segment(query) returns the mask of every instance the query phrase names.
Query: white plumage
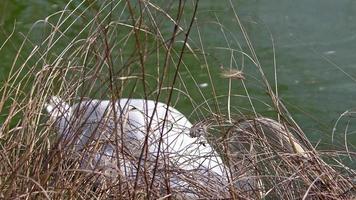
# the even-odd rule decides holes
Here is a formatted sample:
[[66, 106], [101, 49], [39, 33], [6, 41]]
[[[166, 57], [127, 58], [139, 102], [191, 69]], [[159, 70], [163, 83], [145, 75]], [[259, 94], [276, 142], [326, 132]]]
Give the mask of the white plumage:
[[[140, 160], [142, 165], [144, 161], [151, 162], [152, 168], [157, 158], [159, 162], [158, 170], [162, 165], [171, 169], [177, 169], [189, 172], [197, 171], [202, 175], [207, 177], [201, 177], [202, 181], [210, 180], [210, 176], [224, 184], [225, 182], [226, 172], [222, 161], [215, 150], [209, 145], [204, 137], [193, 138], [189, 136], [189, 132], [192, 125], [186, 117], [177, 110], [162, 103], [150, 100], [138, 99], [120, 99], [115, 102], [104, 100], [94, 100], [82, 101], [71, 106], [58, 97], [53, 96], [46, 106], [47, 112], [50, 113], [50, 118], [55, 121], [55, 125], [60, 136], [74, 144], [76, 151], [81, 152], [86, 152], [87, 159], [86, 164], [91, 165], [86, 167], [104, 166], [115, 163], [119, 161], [120, 171], [128, 177], [137, 175], [137, 161], [144, 146], [145, 139], [148, 133], [148, 158]], [[183, 175], [180, 173], [172, 176], [171, 183], [172, 187], [179, 185], [183, 187], [189, 187], [188, 183], [179, 178]], [[91, 143], [100, 141], [104, 144], [100, 151], [92, 152], [89, 147]], [[117, 157], [115, 152], [119, 152]], [[119, 160], [115, 160], [118, 156]], [[99, 162], [103, 160], [106, 162]]]

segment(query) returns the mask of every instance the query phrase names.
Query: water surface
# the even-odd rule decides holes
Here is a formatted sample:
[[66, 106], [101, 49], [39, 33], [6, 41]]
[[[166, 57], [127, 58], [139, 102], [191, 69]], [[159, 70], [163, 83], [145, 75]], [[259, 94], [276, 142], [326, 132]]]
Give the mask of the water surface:
[[[322, 139], [322, 143], [331, 143], [331, 134], [334, 123], [342, 112], [356, 108], [356, 63], [356, 22], [356, 2], [352, 0], [298, 0], [286, 0], [254, 1], [234, 1], [235, 8], [250, 37], [263, 68], [270, 82], [274, 83], [274, 60], [276, 63], [278, 80], [279, 96], [314, 143]], [[246, 45], [241, 36], [241, 31], [234, 16], [229, 1], [204, 0], [200, 2], [197, 18], [205, 49], [210, 52], [209, 59], [214, 77], [218, 75], [221, 66], [228, 67], [230, 63], [228, 51], [217, 50], [217, 47], [228, 47], [238, 49], [240, 44], [244, 50]], [[1, 26], [0, 41], [2, 43], [15, 25], [15, 37], [11, 41], [13, 46], [1, 51], [0, 79], [4, 80], [16, 53], [16, 48], [23, 39], [20, 33], [26, 34], [31, 27], [33, 23], [62, 8], [65, 4], [61, 1], [43, 1], [33, 0], [23, 1], [3, 0], [0, 6], [0, 22]], [[234, 66], [246, 70], [246, 82], [252, 95], [262, 99], [266, 97], [264, 92], [260, 85], [255, 84], [257, 77], [253, 65], [247, 63], [246, 66]], [[207, 94], [210, 92], [208, 78], [201, 66], [191, 69], [193, 73], [198, 74], [197, 79], [202, 86], [201, 90]], [[218, 94], [227, 94], [227, 80], [220, 80], [216, 85]], [[356, 145], [356, 136], [353, 132], [356, 128], [350, 126], [348, 138], [351, 144]], [[235, 107], [245, 106], [236, 98], [232, 103]], [[192, 38], [196, 40], [199, 38], [196, 30], [192, 30]], [[336, 132], [341, 138], [343, 130], [345, 123]], [[237, 94], [244, 94], [241, 87], [233, 90]], [[269, 114], [267, 109], [262, 106], [258, 112]], [[182, 106], [183, 112], [188, 113], [190, 108]], [[221, 30], [221, 26], [227, 35], [227, 41]], [[351, 124], [356, 122], [351, 115]], [[40, 38], [42, 33], [38, 33]]]

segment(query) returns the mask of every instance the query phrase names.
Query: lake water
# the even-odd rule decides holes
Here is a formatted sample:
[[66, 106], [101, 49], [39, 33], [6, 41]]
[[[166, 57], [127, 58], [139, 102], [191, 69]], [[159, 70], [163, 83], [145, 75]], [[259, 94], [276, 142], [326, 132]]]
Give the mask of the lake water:
[[[351, 110], [356, 107], [356, 1], [352, 0], [272, 0], [266, 1], [240, 0], [233, 3], [236, 10], [253, 44], [263, 68], [270, 82], [274, 83], [274, 55], [276, 60], [279, 93], [280, 97], [294, 117], [314, 143], [322, 139], [322, 143], [331, 143], [331, 132], [337, 118], [346, 110]], [[231, 7], [229, 1], [201, 0], [199, 6], [197, 19], [204, 47], [209, 53], [209, 64], [212, 70], [213, 76], [217, 76], [221, 66], [230, 67], [230, 60], [229, 51], [221, 50], [221, 47], [237, 48], [240, 44], [244, 49], [246, 45], [242, 39], [240, 30]], [[7, 48], [1, 50], [0, 79], [4, 80], [9, 69], [10, 64], [16, 53], [16, 47], [22, 39], [20, 32], [26, 34], [31, 27], [33, 23], [62, 8], [65, 4], [61, 1], [51, 0], [29, 0], [25, 1], [3, 0], [0, 6], [0, 45], [15, 25], [15, 34]], [[266, 94], [258, 83], [254, 67], [247, 63], [244, 69], [248, 88], [252, 95], [263, 99]], [[201, 91], [209, 96], [211, 87], [202, 65], [191, 71], [197, 74]], [[227, 80], [216, 81], [217, 94], [227, 94]], [[356, 146], [356, 128], [350, 127], [348, 136], [350, 145]], [[197, 30], [193, 28], [191, 37], [196, 41], [199, 37]], [[337, 131], [341, 139], [346, 120]], [[258, 111], [268, 115], [268, 111], [262, 106]], [[243, 94], [242, 89], [232, 89], [237, 94]], [[181, 109], [186, 113], [190, 109], [185, 107]], [[350, 123], [356, 123], [351, 116], [346, 119], [351, 119]], [[187, 5], [188, 13], [192, 7]], [[237, 104], [241, 101], [237, 100], [232, 102]], [[244, 66], [236, 66], [240, 69]]]

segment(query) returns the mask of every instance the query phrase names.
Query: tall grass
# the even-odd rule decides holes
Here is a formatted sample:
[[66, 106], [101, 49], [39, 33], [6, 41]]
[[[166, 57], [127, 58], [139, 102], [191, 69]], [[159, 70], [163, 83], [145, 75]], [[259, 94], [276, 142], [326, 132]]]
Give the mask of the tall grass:
[[[123, 97], [148, 99], [164, 102], [183, 111], [195, 124], [191, 131], [192, 137], [207, 137], [223, 158], [229, 172], [229, 183], [222, 194], [216, 194], [218, 185], [201, 185], [195, 181], [203, 176], [193, 173], [186, 181], [195, 185], [197, 197], [207, 199], [217, 196], [229, 199], [350, 199], [354, 197], [354, 183], [355, 171], [342, 163], [340, 156], [344, 155], [354, 159], [356, 153], [349, 149], [344, 152], [319, 152], [308, 140], [305, 134], [279, 99], [277, 73], [274, 77], [273, 87], [267, 77], [232, 1], [226, 1], [229, 8], [233, 10], [236, 27], [240, 29], [240, 36], [233, 37], [216, 14], [214, 23], [226, 44], [212, 49], [205, 46], [203, 29], [199, 16], [199, 1], [124, 1], [117, 0], [93, 1], [69, 1], [65, 8], [36, 23], [20, 45], [13, 61], [10, 73], [1, 88], [0, 112], [6, 117], [2, 123], [0, 135], [0, 197], [4, 199], [90, 199], [132, 199], [160, 198], [165, 199], [186, 198], [172, 188], [152, 187], [155, 171], [147, 172], [146, 180], [141, 183], [137, 180], [130, 182], [119, 176], [118, 180], [102, 179], [103, 171], [87, 170], [80, 167], [83, 156], [64, 147], [61, 138], [56, 137], [56, 127], [43, 109], [51, 96], [59, 96], [71, 104], [90, 98], [116, 100]], [[212, 65], [211, 51], [222, 51], [228, 59], [228, 67], [221, 68]], [[267, 94], [263, 99], [255, 98], [248, 86], [251, 81]], [[259, 112], [260, 108], [273, 110], [274, 120], [262, 117]], [[204, 79], [210, 87], [206, 89], [199, 87], [200, 81], [198, 72], [205, 74]], [[31, 38], [42, 29], [43, 38], [35, 41]], [[226, 84], [226, 93], [222, 94], [217, 88], [218, 84]], [[245, 107], [234, 104], [234, 98]], [[221, 76], [215, 76], [220, 70]], [[1, 51], [7, 51], [1, 46]]]

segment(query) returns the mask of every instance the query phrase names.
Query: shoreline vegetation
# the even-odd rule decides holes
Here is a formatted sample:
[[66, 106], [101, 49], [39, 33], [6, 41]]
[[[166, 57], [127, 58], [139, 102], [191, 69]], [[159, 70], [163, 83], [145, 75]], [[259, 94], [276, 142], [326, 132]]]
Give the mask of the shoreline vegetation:
[[[61, 10], [35, 23], [19, 47], [6, 80], [0, 86], [0, 112], [2, 117], [0, 133], [0, 199], [188, 199], [193, 197], [181, 195], [187, 191], [177, 190], [167, 181], [159, 181], [158, 185], [154, 185], [154, 179], [170, 180], [180, 168], [173, 165], [163, 165], [163, 176], [158, 167], [150, 168], [148, 163], [143, 165], [142, 174], [129, 181], [118, 168], [119, 178], [112, 179], [99, 169], [87, 169], [80, 166], [86, 155], [66, 145], [63, 138], [58, 137], [55, 120], [51, 120], [45, 108], [52, 96], [59, 96], [71, 106], [91, 99], [107, 100], [114, 102], [122, 98], [136, 98], [161, 102], [180, 110], [193, 124], [188, 135], [193, 138], [206, 138], [222, 158], [224, 167], [227, 172], [227, 184], [223, 186], [209, 183], [217, 183], [192, 170], [190, 176], [185, 176], [184, 182], [190, 183], [189, 191], [193, 188], [194, 198], [201, 199], [356, 199], [356, 170], [344, 163], [345, 159], [354, 160], [356, 155], [345, 138], [345, 149], [321, 151], [310, 141], [279, 98], [276, 65], [272, 81], [267, 77], [238, 14], [236, 6], [231, 1], [227, 1], [240, 32], [239, 36], [232, 36], [216, 16], [214, 23], [220, 27], [219, 34], [226, 42], [225, 47], [210, 48], [204, 45], [204, 31], [199, 20], [199, 0], [156, 2], [149, 1], [71, 1]], [[212, 51], [222, 51], [229, 65], [217, 65]], [[250, 84], [258, 85], [264, 95], [262, 99], [248, 88]], [[14, 33], [0, 45], [0, 53], [4, 52]], [[199, 78], [202, 73], [208, 89], [202, 89]], [[226, 84], [226, 92], [217, 91], [216, 85]], [[99, 149], [101, 144], [93, 140], [91, 150]], [[260, 110], [269, 110], [270, 116], [262, 115]], [[193, 68], [199, 68], [201, 74], [194, 73]], [[37, 32], [44, 36], [39, 41]], [[137, 155], [126, 155], [135, 159]]]

